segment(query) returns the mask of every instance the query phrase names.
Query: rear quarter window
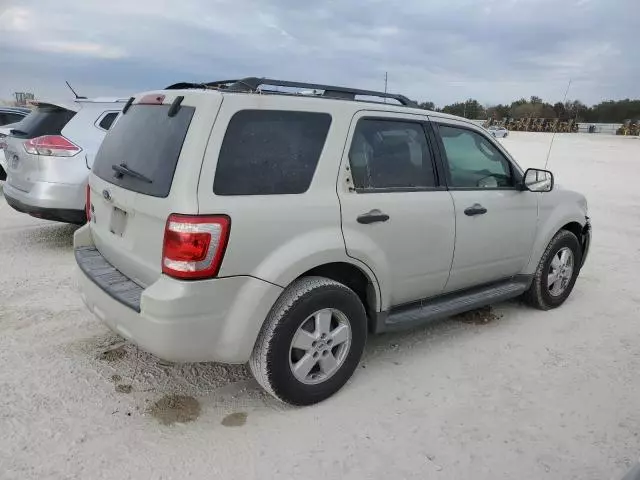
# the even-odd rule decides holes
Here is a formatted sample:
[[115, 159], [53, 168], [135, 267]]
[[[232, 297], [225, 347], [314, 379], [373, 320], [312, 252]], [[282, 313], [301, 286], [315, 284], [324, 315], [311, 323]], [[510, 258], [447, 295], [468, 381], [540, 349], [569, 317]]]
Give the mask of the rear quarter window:
[[[171, 105], [133, 105], [112, 126], [101, 145], [93, 165], [93, 173], [108, 182], [138, 193], [158, 197], [167, 197], [170, 191], [175, 171], [185, 138], [195, 111], [195, 107], [181, 106], [175, 116], [169, 117], [168, 112]], [[114, 165], [124, 166], [141, 176], [129, 175], [120, 175], [113, 167]]]
[[254, 195], [297, 194], [304, 193], [309, 188], [331, 124], [331, 117], [328, 113], [288, 111], [258, 110], [245, 110], [237, 113], [231, 118], [221, 147], [214, 180], [213, 192], [217, 195]]

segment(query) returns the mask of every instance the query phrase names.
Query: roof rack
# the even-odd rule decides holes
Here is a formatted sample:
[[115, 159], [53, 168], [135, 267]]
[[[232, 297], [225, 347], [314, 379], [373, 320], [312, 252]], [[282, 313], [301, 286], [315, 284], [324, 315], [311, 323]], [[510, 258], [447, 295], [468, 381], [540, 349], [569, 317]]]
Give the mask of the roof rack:
[[[383, 92], [328, 85], [281, 80], [253, 77], [242, 78], [244, 79], [217, 81], [199, 84], [189, 83], [177, 83], [166, 88], [169, 89], [202, 88], [223, 89], [234, 92], [254, 92], [265, 91], [260, 88], [265, 86], [295, 88], [311, 90], [322, 90], [321, 97], [345, 99], [350, 100], [356, 100], [356, 96], [378, 97], [384, 99], [391, 99], [395, 100], [404, 106], [417, 107], [417, 103], [402, 95]], [[274, 92], [269, 90], [270, 93], [288, 93], [286, 92]]]
[[165, 88], [165, 90], [180, 89], [198, 88], [211, 89], [225, 89], [229, 86], [234, 84], [239, 81], [234, 79], [235, 80], [224, 80], [216, 81], [205, 83], [200, 83], [180, 82], [169, 86]]

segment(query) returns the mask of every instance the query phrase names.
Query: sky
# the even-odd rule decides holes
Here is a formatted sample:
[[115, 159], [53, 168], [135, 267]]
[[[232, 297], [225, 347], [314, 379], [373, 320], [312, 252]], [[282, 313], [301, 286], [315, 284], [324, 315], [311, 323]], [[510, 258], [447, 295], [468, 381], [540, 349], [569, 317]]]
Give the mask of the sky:
[[183, 80], [197, 82], [257, 76], [384, 90], [384, 74], [388, 71], [388, 90], [421, 101], [431, 100], [440, 106], [473, 97], [488, 106], [534, 95], [552, 103], [563, 99], [568, 82], [572, 80], [568, 97], [592, 104], [605, 99], [640, 98], [640, 0], [333, 0], [308, 2], [297, 0], [27, 0], [0, 0], [0, 99], [10, 99], [14, 91], [31, 91], [39, 98], [69, 98], [65, 79], [83, 96], [128, 96], [146, 90], [158, 89]]

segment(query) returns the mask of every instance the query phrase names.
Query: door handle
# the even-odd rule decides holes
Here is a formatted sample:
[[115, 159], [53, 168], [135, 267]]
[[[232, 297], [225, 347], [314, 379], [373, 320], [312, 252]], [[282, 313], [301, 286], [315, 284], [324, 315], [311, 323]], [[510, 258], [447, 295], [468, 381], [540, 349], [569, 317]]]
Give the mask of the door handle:
[[478, 203], [476, 203], [473, 205], [465, 209], [464, 212], [467, 216], [471, 216], [480, 215], [487, 213], [487, 209]]
[[379, 222], [385, 222], [390, 219], [389, 215], [382, 213], [379, 209], [374, 209], [369, 212], [362, 214], [357, 217], [357, 222], [363, 224], [369, 224]]

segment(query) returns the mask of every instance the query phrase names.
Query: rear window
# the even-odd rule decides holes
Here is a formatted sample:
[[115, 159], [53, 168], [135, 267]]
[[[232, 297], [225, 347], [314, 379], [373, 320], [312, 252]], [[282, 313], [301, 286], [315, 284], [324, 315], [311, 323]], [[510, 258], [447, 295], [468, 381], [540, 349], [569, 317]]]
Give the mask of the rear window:
[[222, 144], [216, 171], [213, 190], [216, 195], [250, 195], [299, 194], [305, 192], [309, 187], [325, 142], [331, 122], [331, 115], [324, 113], [288, 111], [254, 110], [245, 110], [235, 114], [230, 121]]
[[73, 117], [76, 112], [58, 106], [42, 104], [21, 120], [19, 125], [11, 131], [12, 135], [22, 138], [33, 138], [44, 135], [60, 135], [62, 130]]
[[[132, 105], [128, 111], [120, 117], [106, 136], [97, 154], [93, 167], [93, 172], [102, 179], [126, 189], [150, 196], [165, 197], [169, 194], [179, 156], [190, 124], [195, 111], [195, 107], [181, 106], [175, 116], [168, 117], [169, 105]], [[132, 174], [123, 174], [114, 170], [114, 166], [126, 167]]]

